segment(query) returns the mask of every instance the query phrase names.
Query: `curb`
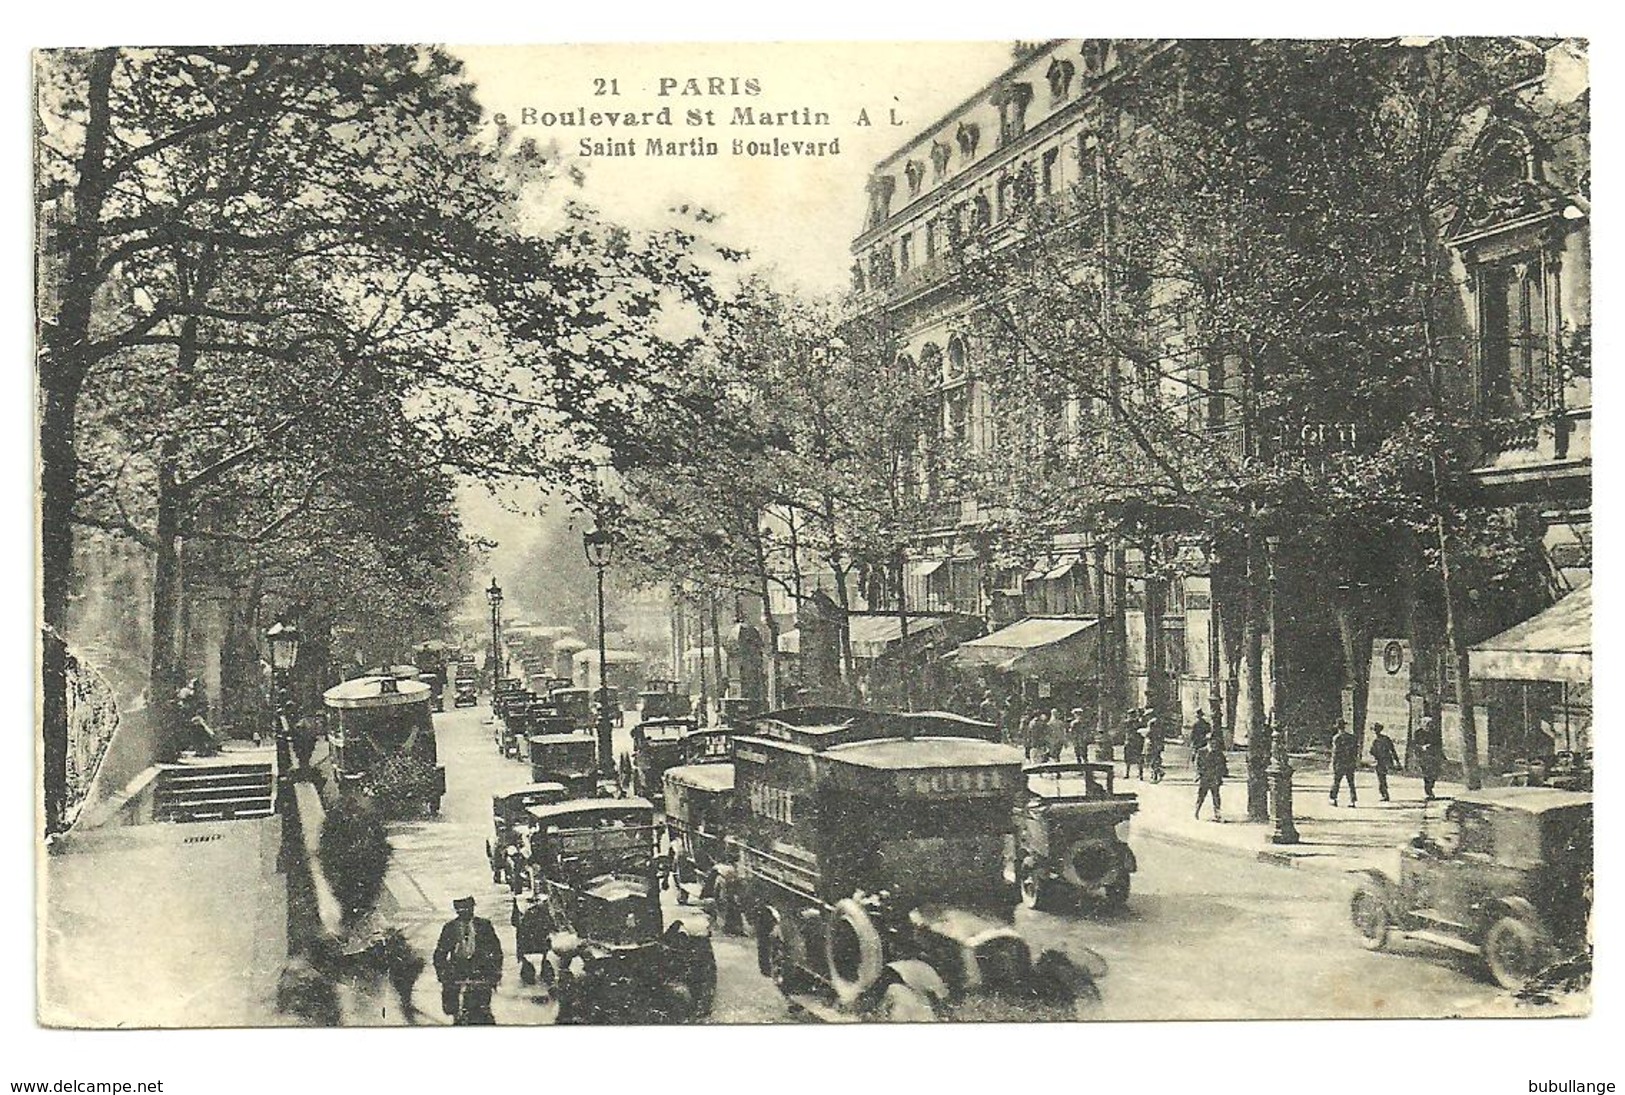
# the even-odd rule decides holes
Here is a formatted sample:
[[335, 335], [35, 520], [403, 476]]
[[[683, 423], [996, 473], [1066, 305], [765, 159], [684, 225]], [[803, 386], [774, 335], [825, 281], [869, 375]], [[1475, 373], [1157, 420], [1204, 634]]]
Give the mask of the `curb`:
[[1318, 871], [1331, 874], [1346, 874], [1362, 869], [1359, 865], [1333, 864], [1324, 860], [1345, 858], [1338, 856], [1325, 857], [1296, 854], [1267, 847], [1262, 849], [1240, 848], [1221, 843], [1205, 841], [1192, 837], [1144, 826], [1136, 834], [1167, 845], [1205, 852], [1215, 852], [1229, 856], [1287, 869]]

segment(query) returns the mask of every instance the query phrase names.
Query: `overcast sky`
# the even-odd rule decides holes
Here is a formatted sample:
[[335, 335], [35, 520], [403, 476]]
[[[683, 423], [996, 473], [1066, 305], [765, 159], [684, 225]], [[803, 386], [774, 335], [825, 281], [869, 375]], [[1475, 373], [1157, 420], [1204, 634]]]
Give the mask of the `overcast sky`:
[[[848, 283], [849, 244], [863, 224], [866, 179], [873, 165], [898, 145], [937, 120], [1010, 64], [1010, 43], [841, 43], [457, 47], [486, 111], [519, 123], [526, 107], [539, 113], [649, 111], [670, 108], [673, 127], [521, 125], [520, 133], [558, 142], [560, 152], [579, 157], [579, 140], [634, 139], [636, 156], [577, 159], [586, 172], [585, 194], [605, 215], [636, 225], [657, 223], [675, 205], [700, 205], [722, 216], [714, 233], [718, 241], [745, 248], [788, 280], [817, 291], [840, 290]], [[839, 141], [839, 155], [756, 158], [732, 155], [733, 140], [769, 140]], [[761, 112], [826, 113], [826, 126], [735, 126], [730, 123], [738, 106]], [[651, 159], [646, 153], [647, 137], [686, 141], [697, 136], [717, 142], [719, 156]], [[689, 110], [711, 111], [715, 126], [685, 125]], [[722, 80], [723, 95], [681, 94], [684, 89], [707, 91], [712, 77]], [[864, 111], [871, 125], [858, 124]]]
[[[670, 222], [670, 208], [700, 205], [721, 216], [710, 234], [714, 240], [751, 251], [752, 263], [772, 267], [783, 279], [815, 292], [841, 291], [848, 285], [849, 244], [863, 224], [866, 178], [876, 162], [949, 111], [1009, 65], [1010, 43], [867, 43], [828, 43], [457, 47], [483, 107], [544, 144], [552, 140], [586, 172], [582, 195], [611, 219], [643, 228]], [[459, 504], [468, 532], [499, 542], [490, 562], [499, 575], [521, 559], [540, 528], [534, 514], [541, 492], [511, 486], [494, 499], [483, 487], [471, 485], [460, 492]], [[673, 127], [522, 125], [526, 107], [542, 113], [656, 111], [670, 107]], [[732, 155], [733, 140], [768, 141], [772, 139], [839, 141], [839, 155], [751, 158]], [[730, 124], [736, 106], [755, 112], [825, 112], [829, 126], [739, 127]], [[695, 135], [717, 142], [719, 156], [650, 159], [645, 145], [649, 136], [686, 142]], [[581, 138], [634, 140], [635, 156], [581, 158]], [[707, 92], [712, 77], [721, 78], [725, 95], [681, 94], [692, 78]], [[714, 126], [684, 125], [689, 110], [713, 111]], [[661, 96], [662, 79], [676, 82]], [[866, 110], [870, 126], [856, 124]], [[751, 79], [761, 91], [748, 94]]]

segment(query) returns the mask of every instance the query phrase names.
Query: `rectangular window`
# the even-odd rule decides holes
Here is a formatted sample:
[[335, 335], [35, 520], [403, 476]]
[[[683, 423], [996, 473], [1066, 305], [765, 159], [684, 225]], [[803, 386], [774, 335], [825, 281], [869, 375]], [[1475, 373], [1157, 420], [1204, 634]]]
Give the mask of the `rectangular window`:
[[1042, 195], [1048, 196], [1054, 193], [1057, 184], [1056, 171], [1059, 152], [1059, 148], [1053, 148], [1046, 151], [1042, 157], [1040, 186]]
[[907, 273], [912, 265], [912, 235], [905, 233], [899, 239], [899, 273]]
[[939, 230], [939, 225], [936, 219], [927, 220], [924, 232], [924, 260], [928, 263], [934, 261], [937, 251], [937, 237]]
[[969, 403], [967, 386], [962, 384], [946, 390], [943, 394], [943, 439], [949, 443], [963, 441], [968, 435], [969, 413]]
[[1478, 275], [1479, 360], [1478, 395], [1480, 410], [1491, 417], [1532, 414], [1548, 407], [1552, 401], [1552, 380], [1549, 361], [1543, 269], [1539, 256], [1527, 256], [1517, 260], [1480, 268]]

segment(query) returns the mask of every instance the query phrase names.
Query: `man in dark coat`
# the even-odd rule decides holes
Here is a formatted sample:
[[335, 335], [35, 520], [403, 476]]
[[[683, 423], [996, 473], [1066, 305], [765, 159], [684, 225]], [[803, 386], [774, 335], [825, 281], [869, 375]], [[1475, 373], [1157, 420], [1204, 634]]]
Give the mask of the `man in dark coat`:
[[1138, 767], [1138, 779], [1144, 780], [1145, 729], [1131, 723], [1125, 730], [1125, 765], [1124, 780], [1128, 779], [1134, 769]]
[[1433, 800], [1435, 784], [1441, 772], [1443, 760], [1442, 750], [1432, 740], [1425, 740], [1417, 743], [1416, 748], [1418, 769], [1423, 779], [1425, 800]]
[[[490, 1003], [494, 988], [502, 979], [503, 953], [500, 941], [490, 920], [474, 915], [475, 899], [470, 896], [457, 899], [452, 903], [457, 916], [443, 926], [433, 956], [433, 964], [442, 988], [442, 1006], [445, 1013], [468, 1025], [495, 1025]], [[464, 1007], [459, 1010], [459, 993], [463, 994]]]
[[1212, 735], [1212, 729], [1204, 710], [1199, 710], [1192, 725], [1190, 736], [1190, 743], [1193, 761], [1206, 745]]
[[1198, 796], [1196, 802], [1195, 817], [1199, 818], [1202, 806], [1207, 797], [1211, 795], [1213, 806], [1212, 820], [1216, 822], [1222, 821], [1221, 808], [1221, 786], [1228, 773], [1227, 762], [1223, 750], [1218, 747], [1217, 739], [1210, 736], [1204, 747], [1196, 756], [1196, 767], [1198, 779]]
[[1357, 805], [1357, 796], [1354, 775], [1358, 762], [1358, 749], [1356, 740], [1346, 723], [1340, 721], [1331, 743], [1333, 778], [1329, 800], [1332, 805], [1337, 806], [1341, 782], [1347, 781], [1351, 808]]
[[1384, 726], [1379, 723], [1373, 725], [1373, 740], [1368, 753], [1373, 758], [1378, 788], [1382, 801], [1390, 801], [1388, 782], [1388, 772], [1399, 769], [1399, 760], [1396, 748], [1392, 740], [1386, 736]]

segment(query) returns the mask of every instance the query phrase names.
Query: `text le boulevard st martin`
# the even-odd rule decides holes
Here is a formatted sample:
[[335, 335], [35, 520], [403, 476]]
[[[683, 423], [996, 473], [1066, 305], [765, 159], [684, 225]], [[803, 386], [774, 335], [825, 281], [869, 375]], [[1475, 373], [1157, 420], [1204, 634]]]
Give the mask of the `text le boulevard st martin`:
[[[611, 100], [622, 96], [623, 80], [618, 76], [592, 77], [589, 94], [603, 103], [562, 105], [558, 108], [530, 106], [492, 114], [496, 125], [596, 131], [578, 138], [576, 150], [581, 157], [698, 157], [723, 155], [784, 157], [841, 155], [840, 136], [819, 139], [782, 136], [777, 129], [828, 129], [840, 124], [832, 112], [803, 105], [787, 109], [769, 109], [758, 103], [735, 102], [713, 105], [705, 100], [759, 99], [765, 84], [755, 76], [659, 76], [650, 84], [625, 84], [628, 95], [652, 95], [655, 100], [678, 100], [638, 109], [624, 109]], [[894, 106], [874, 111], [860, 106], [840, 120], [856, 128], [905, 125]], [[754, 136], [719, 140], [705, 133], [679, 138], [669, 130], [722, 128], [751, 130]]]

